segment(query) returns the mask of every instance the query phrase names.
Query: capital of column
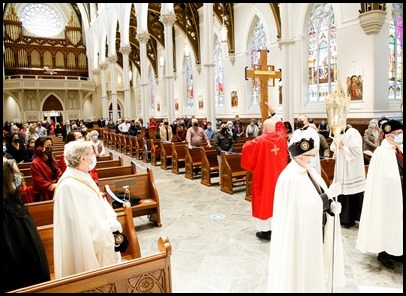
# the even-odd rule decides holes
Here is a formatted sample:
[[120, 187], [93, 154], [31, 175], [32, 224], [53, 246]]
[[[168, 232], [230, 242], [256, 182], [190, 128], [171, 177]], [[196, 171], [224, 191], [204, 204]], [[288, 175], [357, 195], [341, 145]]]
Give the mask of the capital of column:
[[109, 62], [112, 63], [116, 63], [118, 59], [117, 56], [111, 56], [109, 57], [108, 58]]
[[106, 70], [107, 67], [107, 63], [104, 63], [99, 65], [101, 70]]
[[165, 25], [163, 26], [173, 26], [176, 20], [176, 16], [174, 12], [170, 13], [161, 15], [159, 20]]
[[144, 32], [136, 35], [137, 41], [138, 39], [140, 43], [146, 43], [150, 38], [150, 34], [148, 32]]
[[126, 47], [122, 47], [121, 46], [120, 51], [123, 55], [128, 55], [131, 51], [131, 47], [129, 46], [124, 46]]

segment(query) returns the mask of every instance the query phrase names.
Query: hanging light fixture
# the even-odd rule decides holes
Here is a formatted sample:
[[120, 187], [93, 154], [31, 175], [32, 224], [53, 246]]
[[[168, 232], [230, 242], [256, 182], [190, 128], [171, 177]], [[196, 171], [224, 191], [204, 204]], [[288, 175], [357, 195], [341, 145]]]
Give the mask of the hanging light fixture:
[[186, 41], [185, 45], [184, 46], [184, 53], [185, 57], [189, 57], [190, 55], [190, 46], [188, 42]]
[[227, 27], [225, 23], [226, 16], [225, 15], [225, 4], [223, 4], [223, 8], [222, 21], [222, 26], [220, 30], [220, 31], [221, 42], [227, 42], [227, 36], [228, 32]]

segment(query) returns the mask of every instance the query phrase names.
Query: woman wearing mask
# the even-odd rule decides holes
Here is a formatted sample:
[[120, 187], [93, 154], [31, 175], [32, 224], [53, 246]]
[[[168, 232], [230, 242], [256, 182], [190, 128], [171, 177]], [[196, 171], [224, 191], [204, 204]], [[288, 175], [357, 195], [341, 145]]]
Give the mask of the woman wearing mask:
[[210, 141], [214, 139], [215, 132], [214, 131], [212, 127], [212, 124], [209, 120], [209, 122], [207, 122], [206, 129], [204, 130], [204, 134], [205, 133], [207, 137]]
[[35, 156], [32, 162], [30, 170], [33, 181], [33, 189], [35, 197], [35, 201], [52, 200], [57, 181], [58, 181], [62, 173], [61, 169], [59, 168], [57, 160], [52, 155], [53, 150], [52, 148], [53, 142], [51, 137], [39, 137], [35, 143]]
[[7, 151], [13, 158], [18, 163], [24, 162], [26, 158], [26, 149], [24, 145], [20, 142], [19, 134], [17, 132], [13, 132], [10, 137], [9, 143], [7, 143], [6, 148], [7, 146]]
[[363, 140], [363, 144], [364, 162], [367, 166], [369, 163], [371, 158], [374, 151], [380, 144], [382, 140], [381, 134], [378, 125], [378, 121], [375, 119], [371, 119], [368, 128], [365, 130]]
[[2, 258], [3, 272], [1, 284], [1, 291], [4, 292], [43, 282], [50, 280], [49, 269], [46, 254], [35, 224], [22, 198], [21, 191], [23, 184], [23, 179], [15, 161], [3, 161], [3, 231]]
[[177, 126], [176, 134], [177, 140], [180, 142], [185, 142], [186, 140], [187, 129], [184, 120], [181, 120], [178, 127]]
[[106, 155], [105, 154], [105, 149], [103, 143], [104, 142], [99, 139], [99, 134], [97, 130], [93, 130], [89, 132], [90, 140], [95, 150], [96, 156], [97, 157]]
[[121, 224], [117, 220], [117, 215], [88, 172], [96, 166], [97, 161], [92, 144], [88, 141], [73, 141], [65, 145], [64, 154], [66, 162], [68, 166], [58, 183], [54, 198], [54, 260], [55, 278], [58, 278], [119, 263], [121, 259], [120, 251], [116, 250], [113, 232], [122, 230]]
[[35, 155], [35, 144], [36, 138], [34, 137], [30, 138], [28, 140], [26, 152], [26, 157], [25, 161], [28, 162], [32, 162]]

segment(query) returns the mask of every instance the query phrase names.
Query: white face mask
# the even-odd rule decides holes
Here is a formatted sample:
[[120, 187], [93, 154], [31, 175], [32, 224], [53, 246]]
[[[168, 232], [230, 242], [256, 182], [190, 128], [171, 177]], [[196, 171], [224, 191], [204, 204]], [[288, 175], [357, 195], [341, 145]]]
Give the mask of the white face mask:
[[97, 163], [97, 160], [96, 155], [92, 155], [91, 162], [89, 165], [89, 170], [93, 170], [95, 167]]
[[403, 144], [403, 133], [399, 134], [393, 137], [395, 138], [393, 138], [394, 142], [401, 144], [402, 142]]
[[317, 160], [316, 157], [310, 157], [309, 162], [307, 165], [308, 167], [312, 167], [315, 168], [317, 164]]

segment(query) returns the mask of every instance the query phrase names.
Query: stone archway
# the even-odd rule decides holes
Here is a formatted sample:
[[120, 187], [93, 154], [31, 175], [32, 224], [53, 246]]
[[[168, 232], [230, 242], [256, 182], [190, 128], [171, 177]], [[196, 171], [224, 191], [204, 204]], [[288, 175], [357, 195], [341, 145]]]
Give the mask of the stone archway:
[[49, 120], [53, 120], [55, 122], [59, 122], [62, 126], [63, 122], [63, 107], [61, 103], [57, 97], [55, 95], [51, 94], [45, 101], [43, 105], [42, 112], [43, 110], [43, 119]]

